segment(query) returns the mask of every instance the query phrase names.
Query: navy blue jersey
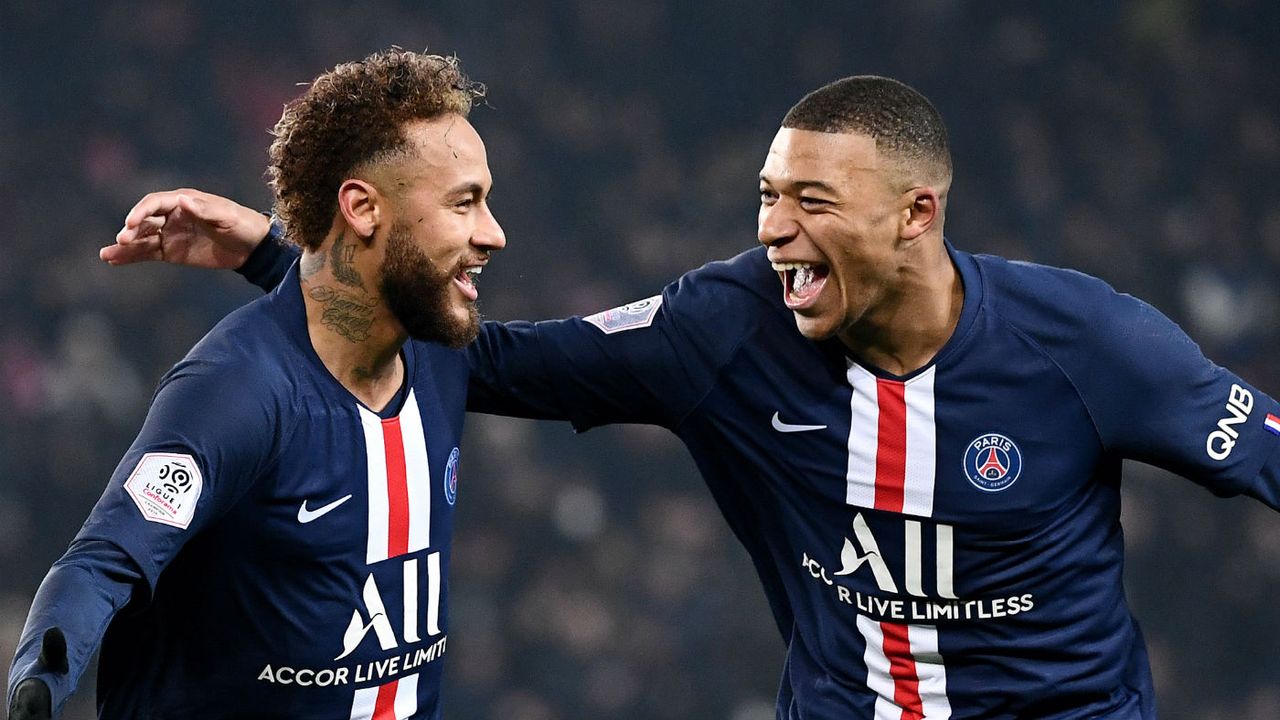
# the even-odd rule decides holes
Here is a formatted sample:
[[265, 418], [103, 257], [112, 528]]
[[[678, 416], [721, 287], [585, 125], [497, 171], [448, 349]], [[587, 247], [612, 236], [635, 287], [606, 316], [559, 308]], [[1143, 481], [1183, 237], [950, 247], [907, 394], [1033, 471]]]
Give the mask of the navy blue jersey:
[[407, 375], [401, 402], [378, 414], [365, 407], [330, 374], [312, 349], [296, 268], [273, 293], [229, 315], [162, 379], [144, 426], [66, 556], [56, 563], [37, 596], [11, 675], [11, 687], [31, 673], [42, 631], [51, 625], [65, 628], [72, 670], [66, 678], [38, 675], [52, 685], [56, 707], [65, 700], [104, 632], [97, 694], [103, 718], [437, 718], [448, 621], [447, 578], [467, 369], [462, 352], [411, 341], [401, 351]]
[[946, 718], [1154, 718], [1152, 683], [1142, 638], [1122, 590], [1121, 459], [1132, 458], [1173, 470], [1221, 495], [1249, 494], [1274, 507], [1280, 502], [1276, 451], [1280, 410], [1271, 398], [1207, 359], [1176, 325], [1149, 306], [1084, 274], [949, 250], [965, 287], [964, 307], [953, 337], [927, 366], [900, 378], [861, 361], [836, 340], [814, 343], [801, 336], [782, 301], [781, 284], [761, 248], [687, 274], [653, 298], [585, 318], [533, 323], [487, 324], [468, 354], [472, 370], [468, 410], [571, 421], [577, 429], [623, 421], [670, 427], [689, 448], [726, 519], [753, 559], [788, 650], [778, 705], [778, 718], [816, 720]]

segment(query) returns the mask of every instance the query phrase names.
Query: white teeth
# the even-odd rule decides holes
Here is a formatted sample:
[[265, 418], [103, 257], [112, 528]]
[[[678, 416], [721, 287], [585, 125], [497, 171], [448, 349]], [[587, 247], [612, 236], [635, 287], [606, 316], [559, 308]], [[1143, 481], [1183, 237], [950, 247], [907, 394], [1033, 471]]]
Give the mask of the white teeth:
[[793, 280], [792, 292], [798, 293], [815, 278], [811, 267], [805, 266], [796, 270]]
[[809, 269], [813, 268], [811, 263], [791, 262], [786, 263], [772, 262], [772, 267], [775, 271], [782, 272], [792, 270]]

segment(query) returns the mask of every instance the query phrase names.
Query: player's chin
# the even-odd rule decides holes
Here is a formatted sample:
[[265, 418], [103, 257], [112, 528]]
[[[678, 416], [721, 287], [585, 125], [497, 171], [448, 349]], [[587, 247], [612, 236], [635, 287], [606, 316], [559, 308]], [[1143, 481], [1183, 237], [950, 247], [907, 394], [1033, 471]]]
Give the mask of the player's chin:
[[828, 339], [836, 334], [838, 327], [836, 322], [820, 313], [815, 314], [806, 312], [793, 311], [793, 315], [797, 328], [802, 336], [811, 341], [820, 341]]
[[451, 319], [450, 330], [447, 334], [444, 344], [456, 349], [466, 346], [475, 340], [478, 335], [480, 326], [480, 315], [475, 302], [467, 301], [454, 308]]
[[441, 303], [432, 307], [423, 307], [417, 312], [401, 317], [401, 322], [410, 337], [416, 340], [435, 343], [455, 349], [459, 349], [471, 343], [478, 335], [480, 324], [480, 317], [474, 303], [468, 302], [454, 301]]

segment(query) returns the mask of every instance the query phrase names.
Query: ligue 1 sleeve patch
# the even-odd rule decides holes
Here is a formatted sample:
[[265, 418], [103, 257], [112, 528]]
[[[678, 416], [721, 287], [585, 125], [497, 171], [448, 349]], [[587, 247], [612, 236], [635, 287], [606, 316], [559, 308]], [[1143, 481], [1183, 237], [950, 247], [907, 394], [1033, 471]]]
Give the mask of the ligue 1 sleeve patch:
[[626, 305], [584, 317], [583, 320], [595, 326], [607, 335], [623, 331], [649, 327], [652, 323], [663, 302], [662, 295], [656, 295], [649, 298], [633, 302]]
[[146, 520], [184, 529], [188, 527], [194, 515], [195, 508], [202, 490], [202, 477], [196, 461], [191, 455], [167, 453], [147, 453], [142, 457], [124, 485], [126, 491], [137, 506]]

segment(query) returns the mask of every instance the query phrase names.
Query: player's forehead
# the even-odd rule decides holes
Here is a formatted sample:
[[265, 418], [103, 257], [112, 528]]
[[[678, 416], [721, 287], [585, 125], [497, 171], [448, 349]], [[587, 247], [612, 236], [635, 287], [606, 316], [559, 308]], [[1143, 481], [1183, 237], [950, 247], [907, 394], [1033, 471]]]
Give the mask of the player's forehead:
[[462, 184], [475, 184], [488, 187], [492, 182], [485, 145], [479, 134], [466, 118], [459, 115], [451, 114], [428, 120], [413, 121], [405, 127], [405, 134], [416, 150], [406, 162], [403, 168], [406, 179], [417, 185], [446, 188]]
[[835, 187], [864, 178], [869, 173], [877, 173], [884, 169], [884, 161], [877, 152], [875, 140], [867, 135], [856, 133], [837, 133], [781, 128], [773, 139], [760, 173], [762, 180], [779, 189], [794, 185], [822, 184]]

